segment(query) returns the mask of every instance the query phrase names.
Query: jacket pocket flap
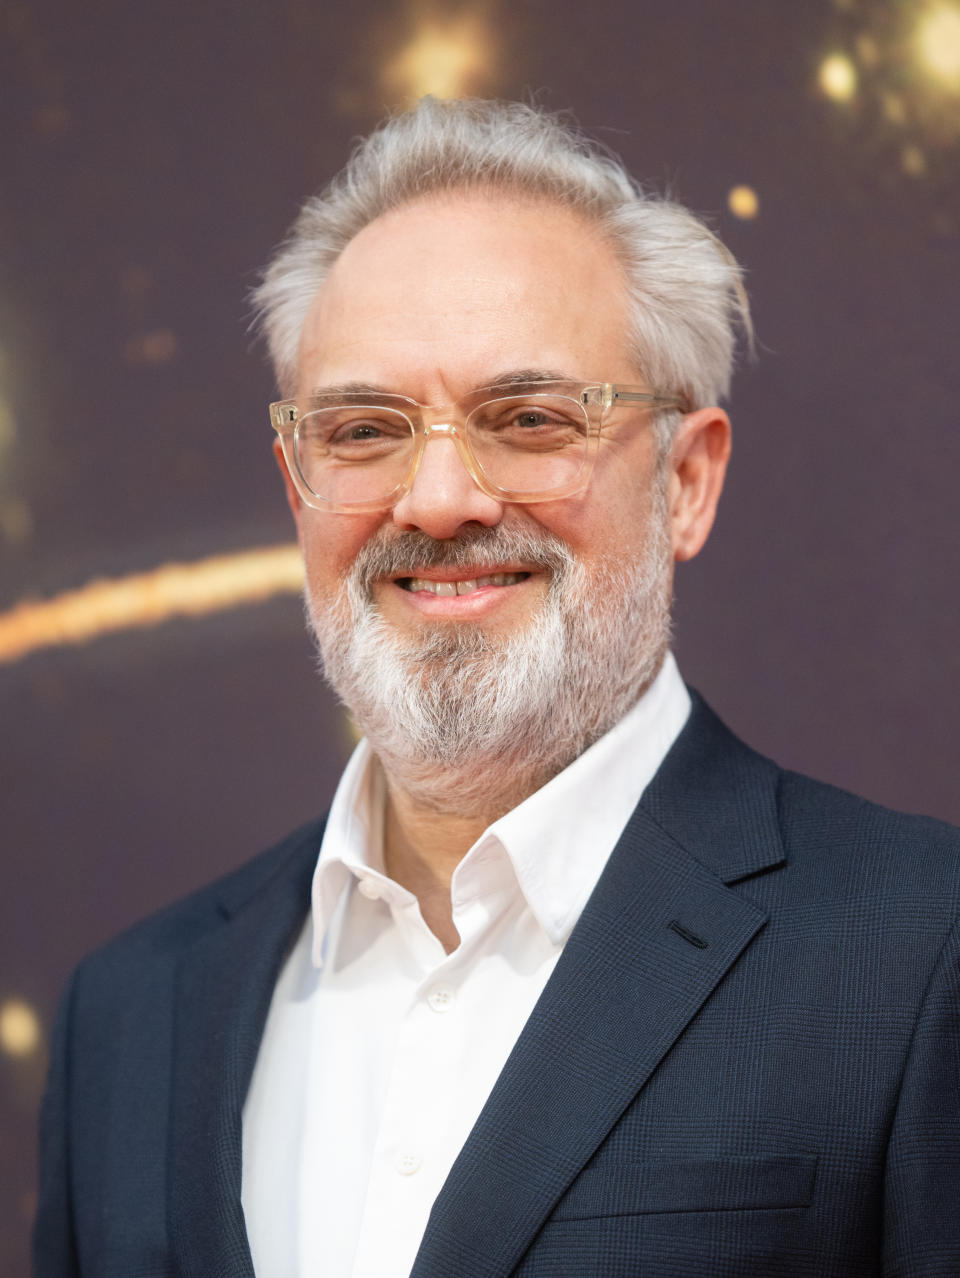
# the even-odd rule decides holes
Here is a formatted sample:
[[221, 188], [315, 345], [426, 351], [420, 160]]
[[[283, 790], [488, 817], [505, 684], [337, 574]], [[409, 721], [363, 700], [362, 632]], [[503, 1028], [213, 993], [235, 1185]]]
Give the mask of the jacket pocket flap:
[[650, 1160], [597, 1167], [584, 1171], [573, 1183], [551, 1216], [552, 1221], [644, 1213], [801, 1208], [811, 1204], [818, 1160], [812, 1156], [787, 1156], [783, 1157], [735, 1157], [719, 1160]]

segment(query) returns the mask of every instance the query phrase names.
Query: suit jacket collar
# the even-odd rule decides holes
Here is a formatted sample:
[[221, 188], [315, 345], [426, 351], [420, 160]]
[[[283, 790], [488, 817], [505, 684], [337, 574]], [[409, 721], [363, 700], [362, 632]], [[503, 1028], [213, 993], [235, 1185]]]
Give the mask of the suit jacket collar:
[[723, 882], [729, 884], [778, 865], [785, 860], [777, 808], [777, 792], [781, 770], [777, 765], [748, 747], [731, 732], [695, 690], [690, 689], [693, 705], [687, 724], [643, 796], [640, 808]]

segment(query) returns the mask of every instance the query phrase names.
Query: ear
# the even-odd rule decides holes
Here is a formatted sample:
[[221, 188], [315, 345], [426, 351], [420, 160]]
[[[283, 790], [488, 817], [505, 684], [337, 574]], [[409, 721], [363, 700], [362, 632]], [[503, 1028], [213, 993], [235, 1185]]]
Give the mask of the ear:
[[273, 444], [274, 455], [283, 480], [287, 502], [291, 510], [299, 535], [302, 504], [301, 499], [291, 477], [280, 439], [275, 437]]
[[728, 415], [719, 407], [707, 407], [687, 415], [677, 431], [671, 453], [668, 487], [668, 501], [674, 558], [678, 562], [692, 559], [704, 545], [712, 528], [731, 450], [731, 430]]

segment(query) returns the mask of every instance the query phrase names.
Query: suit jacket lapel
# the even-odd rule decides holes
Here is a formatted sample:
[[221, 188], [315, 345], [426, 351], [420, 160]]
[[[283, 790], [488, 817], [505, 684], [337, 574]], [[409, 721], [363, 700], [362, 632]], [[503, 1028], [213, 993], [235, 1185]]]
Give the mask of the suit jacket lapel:
[[[435, 1204], [411, 1278], [457, 1274], [465, 1278], [494, 1278], [511, 1272], [554, 1205], [734, 961], [767, 919], [764, 911], [723, 884], [783, 861], [775, 814], [775, 766], [746, 750], [699, 701], [687, 726], [625, 830], [555, 970]], [[685, 848], [664, 825], [675, 824], [689, 844]]]
[[254, 1278], [241, 1204], [242, 1110], [276, 978], [309, 908], [310, 882], [322, 834], [316, 824], [292, 839], [290, 850], [269, 878], [250, 876], [220, 902], [223, 919], [184, 954], [176, 976], [173, 1075], [170, 1130], [168, 1207], [171, 1245], [182, 1278]]

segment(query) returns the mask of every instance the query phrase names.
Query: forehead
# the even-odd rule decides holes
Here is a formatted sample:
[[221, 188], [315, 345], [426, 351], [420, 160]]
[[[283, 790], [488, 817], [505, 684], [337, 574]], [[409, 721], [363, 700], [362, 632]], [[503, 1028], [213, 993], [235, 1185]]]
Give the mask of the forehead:
[[546, 368], [587, 380], [637, 379], [628, 359], [626, 283], [622, 267], [598, 229], [577, 214], [552, 202], [462, 191], [409, 204], [370, 223], [347, 245], [310, 308], [300, 347], [300, 388], [360, 379], [427, 399], [443, 389], [458, 395], [507, 368]]

